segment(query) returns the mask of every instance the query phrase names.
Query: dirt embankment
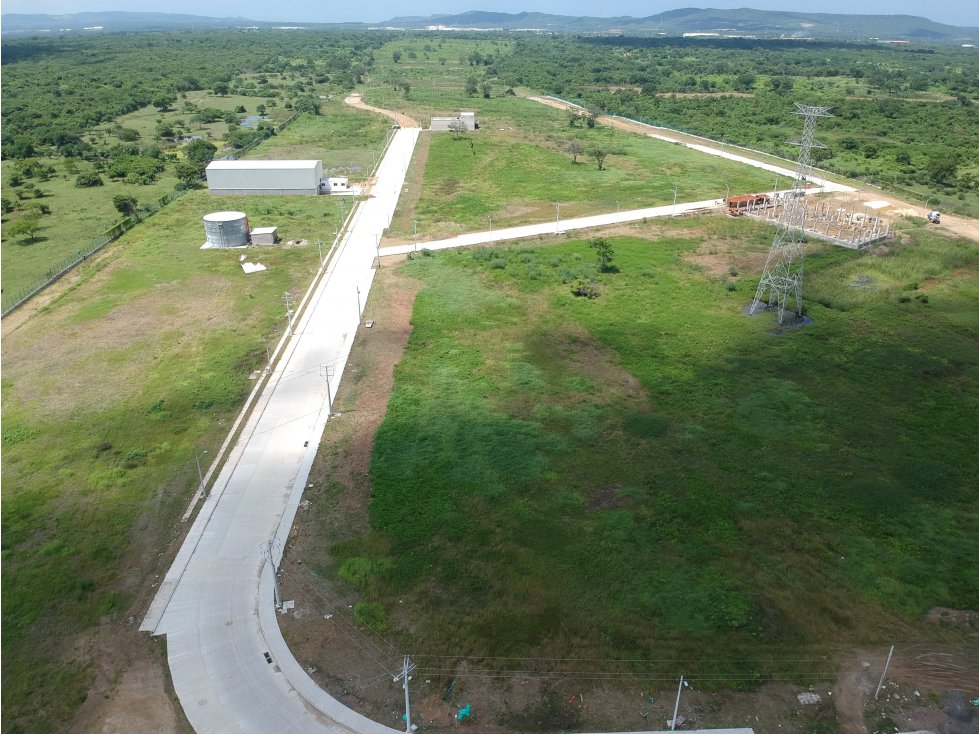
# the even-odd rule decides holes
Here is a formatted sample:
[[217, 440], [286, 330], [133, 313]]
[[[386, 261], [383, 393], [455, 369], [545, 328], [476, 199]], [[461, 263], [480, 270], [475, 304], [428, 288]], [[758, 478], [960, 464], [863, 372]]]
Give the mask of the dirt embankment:
[[[652, 130], [657, 137], [670, 140], [677, 143], [686, 144], [692, 143], [724, 152], [723, 147], [715, 145], [708, 139], [677, 132], [666, 128], [654, 127], [622, 118], [599, 115], [596, 122], [622, 130], [650, 136]], [[943, 214], [940, 229], [979, 243], [979, 221], [966, 217]], [[926, 212], [923, 206], [872, 190], [868, 191], [858, 188], [857, 195], [867, 201], [882, 200], [889, 202], [895, 209], [911, 209], [919, 212], [923, 218]], [[549, 97], [530, 96], [528, 99], [562, 110], [572, 109], [572, 105]], [[750, 157], [750, 152], [739, 149], [738, 154]], [[847, 181], [851, 186], [857, 182]]]

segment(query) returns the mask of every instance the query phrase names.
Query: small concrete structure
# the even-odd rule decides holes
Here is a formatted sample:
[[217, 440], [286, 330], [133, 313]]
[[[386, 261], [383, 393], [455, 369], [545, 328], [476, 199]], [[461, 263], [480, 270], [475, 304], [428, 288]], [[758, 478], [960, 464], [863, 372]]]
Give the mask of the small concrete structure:
[[479, 129], [474, 112], [470, 111], [463, 111], [454, 117], [431, 117], [430, 129], [433, 131], [449, 131], [453, 130], [453, 122], [457, 127], [460, 122], [466, 131], [473, 131]]
[[277, 227], [259, 227], [251, 230], [250, 236], [252, 244], [275, 244], [278, 240]]

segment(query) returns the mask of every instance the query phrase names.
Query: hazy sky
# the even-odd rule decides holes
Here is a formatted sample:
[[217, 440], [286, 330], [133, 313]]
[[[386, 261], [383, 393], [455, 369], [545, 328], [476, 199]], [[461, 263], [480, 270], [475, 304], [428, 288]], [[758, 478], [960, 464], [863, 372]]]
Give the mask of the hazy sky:
[[90, 11], [120, 10], [169, 12], [221, 17], [235, 16], [267, 21], [324, 22], [359, 21], [374, 22], [404, 15], [427, 15], [435, 13], [456, 13], [472, 9], [506, 12], [534, 11], [570, 15], [610, 16], [623, 15], [642, 17], [681, 7], [703, 7], [726, 8], [748, 7], [781, 10], [807, 10], [811, 12], [877, 14], [901, 14], [921, 16], [952, 25], [979, 26], [979, 3], [974, 0], [942, 0], [935, 2], [916, 0], [824, 0], [806, 3], [777, 0], [714, 0], [702, 3], [681, 1], [672, 4], [644, 2], [640, 0], [609, 0], [601, 3], [583, 0], [469, 0], [464, 5], [457, 0], [419, 0], [415, 2], [392, 0], [370, 0], [358, 3], [345, 3], [328, 0], [295, 0], [284, 4], [258, 0], [1, 0], [3, 13], [38, 13], [57, 14]]

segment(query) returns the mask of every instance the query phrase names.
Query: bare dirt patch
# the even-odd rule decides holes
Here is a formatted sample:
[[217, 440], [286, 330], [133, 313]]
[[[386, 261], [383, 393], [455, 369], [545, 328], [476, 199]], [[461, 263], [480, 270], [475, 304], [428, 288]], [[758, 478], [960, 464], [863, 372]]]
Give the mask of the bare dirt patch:
[[363, 102], [361, 94], [357, 93], [353, 93], [345, 98], [344, 102], [350, 106], [357, 108], [366, 110], [381, 114], [393, 120], [399, 125], [403, 127], [420, 127], [419, 123], [413, 118], [404, 113], [380, 108], [369, 105]]
[[162, 641], [151, 640], [142, 635], [135, 640], [135, 629], [128, 629], [123, 632], [106, 623], [100, 629], [97, 636], [98, 674], [86, 700], [68, 731], [80, 733], [117, 734], [128, 734], [135, 731], [156, 734], [181, 734], [192, 731], [179, 708], [171, 699], [168, 692], [169, 683], [166, 673], [166, 663]]

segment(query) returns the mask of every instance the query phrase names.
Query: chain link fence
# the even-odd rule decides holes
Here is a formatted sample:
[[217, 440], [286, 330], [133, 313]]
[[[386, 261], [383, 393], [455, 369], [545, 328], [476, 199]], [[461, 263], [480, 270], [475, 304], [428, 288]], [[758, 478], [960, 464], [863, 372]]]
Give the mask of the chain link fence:
[[[85, 261], [116, 240], [123, 234], [179, 197], [191, 187], [186, 184], [180, 184], [174, 191], [162, 197], [149, 205], [141, 206], [137, 212], [120, 220], [103, 233], [100, 237], [81, 242], [75, 254], [49, 268], [45, 275], [32, 285], [10, 294], [4, 293], [0, 302], [2, 309], [0, 318], [4, 318]], [[235, 150], [216, 160], [234, 160], [240, 158], [263, 142], [269, 136], [264, 136], [239, 149]], [[273, 134], [285, 129], [300, 116], [302, 112], [297, 112], [275, 128]]]

